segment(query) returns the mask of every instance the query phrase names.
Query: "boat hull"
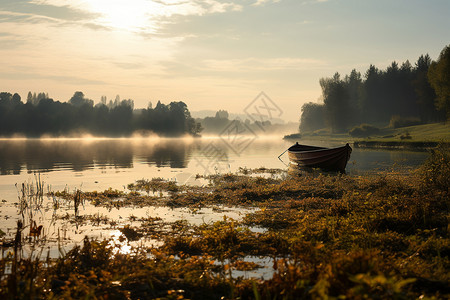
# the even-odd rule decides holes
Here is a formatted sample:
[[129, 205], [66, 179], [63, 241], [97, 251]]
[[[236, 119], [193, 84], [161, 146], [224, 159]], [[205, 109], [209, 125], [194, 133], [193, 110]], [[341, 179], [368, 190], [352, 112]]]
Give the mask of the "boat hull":
[[344, 172], [352, 151], [351, 147], [347, 143], [345, 146], [333, 148], [327, 148], [311, 146], [301, 145], [297, 143], [288, 149], [288, 153], [290, 161], [302, 167], [319, 168], [326, 170], [333, 171], [337, 171]]

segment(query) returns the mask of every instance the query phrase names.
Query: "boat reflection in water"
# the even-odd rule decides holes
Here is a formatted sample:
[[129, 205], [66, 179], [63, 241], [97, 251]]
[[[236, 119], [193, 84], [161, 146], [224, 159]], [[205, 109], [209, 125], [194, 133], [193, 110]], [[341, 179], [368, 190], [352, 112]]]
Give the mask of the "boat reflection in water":
[[344, 172], [348, 161], [349, 161], [352, 150], [348, 143], [344, 146], [333, 148], [317, 147], [315, 146], [301, 145], [297, 143], [288, 149], [289, 160], [301, 167], [314, 168], [319, 168], [328, 171], [335, 171]]

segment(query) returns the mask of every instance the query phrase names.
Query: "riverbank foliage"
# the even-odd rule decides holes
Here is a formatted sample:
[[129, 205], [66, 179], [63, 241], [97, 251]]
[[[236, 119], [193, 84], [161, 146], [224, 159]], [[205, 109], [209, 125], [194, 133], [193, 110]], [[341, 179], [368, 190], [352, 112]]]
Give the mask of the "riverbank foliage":
[[[239, 206], [252, 209], [239, 221], [226, 217], [220, 221], [196, 225], [180, 220], [166, 225], [166, 230], [156, 230], [156, 224], [161, 221], [155, 216], [138, 226], [125, 228], [138, 236], [150, 236], [163, 242], [160, 247], [139, 247], [126, 254], [121, 254], [111, 242], [85, 239], [83, 246], [78, 246], [59, 259], [18, 259], [17, 249], [5, 256], [0, 263], [1, 270], [10, 265], [10, 272], [1, 276], [0, 293], [1, 298], [16, 298], [169, 299], [433, 299], [444, 299], [450, 296], [449, 282], [450, 252], [449, 225], [449, 197], [450, 159], [448, 149], [439, 148], [421, 168], [409, 174], [387, 172], [376, 175], [356, 176], [333, 174], [291, 172], [287, 174], [279, 170], [265, 170], [264, 176], [257, 170], [243, 170], [236, 174], [217, 175], [206, 178], [210, 183], [202, 187], [181, 186], [161, 179], [139, 181], [129, 186], [130, 192], [126, 194], [109, 190], [101, 193], [85, 193], [86, 199], [101, 205], [135, 205], [141, 203], [189, 207], [193, 212], [203, 207]], [[233, 275], [235, 271], [248, 272], [263, 267], [248, 259], [251, 257], [266, 257], [272, 262], [270, 278], [244, 277]]]

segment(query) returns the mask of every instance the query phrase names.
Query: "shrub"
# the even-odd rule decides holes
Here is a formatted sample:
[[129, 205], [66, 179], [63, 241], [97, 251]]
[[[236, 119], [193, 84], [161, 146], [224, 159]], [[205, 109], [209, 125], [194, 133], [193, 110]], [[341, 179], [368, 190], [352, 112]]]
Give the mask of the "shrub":
[[403, 140], [408, 139], [412, 139], [412, 137], [408, 131], [406, 131], [406, 132], [401, 135], [400, 134], [400, 139]]
[[398, 128], [412, 126], [421, 124], [421, 122], [419, 118], [415, 117], [403, 117], [396, 115], [394, 116], [392, 116], [389, 125], [389, 127], [394, 128]]
[[367, 137], [371, 135], [378, 134], [380, 130], [380, 129], [374, 126], [367, 124], [361, 124], [360, 126], [356, 126], [349, 131], [349, 134], [353, 137]]
[[446, 144], [441, 144], [435, 149], [433, 149], [428, 159], [422, 166], [420, 170], [420, 174], [423, 182], [426, 188], [434, 189], [448, 194], [450, 186], [450, 145]]

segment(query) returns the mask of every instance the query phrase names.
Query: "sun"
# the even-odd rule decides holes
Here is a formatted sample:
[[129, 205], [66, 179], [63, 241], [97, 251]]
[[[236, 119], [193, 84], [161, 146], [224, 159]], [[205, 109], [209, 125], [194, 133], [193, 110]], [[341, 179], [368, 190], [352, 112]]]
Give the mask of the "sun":
[[122, 30], [135, 32], [140, 31], [146, 31], [151, 30], [154, 26], [153, 16], [157, 15], [160, 8], [157, 2], [142, 0], [134, 0], [130, 1], [118, 0], [91, 0], [86, 4], [89, 6], [89, 10], [99, 15], [97, 21], [103, 26], [118, 30]]
[[158, 29], [158, 23], [161, 17], [170, 17], [174, 15], [201, 15], [205, 13], [205, 8], [195, 1], [177, 0], [167, 0], [163, 1], [159, 0], [82, 0], [83, 9], [90, 11], [98, 16], [96, 21], [99, 25], [107, 27], [111, 29], [135, 32], [156, 32]]

